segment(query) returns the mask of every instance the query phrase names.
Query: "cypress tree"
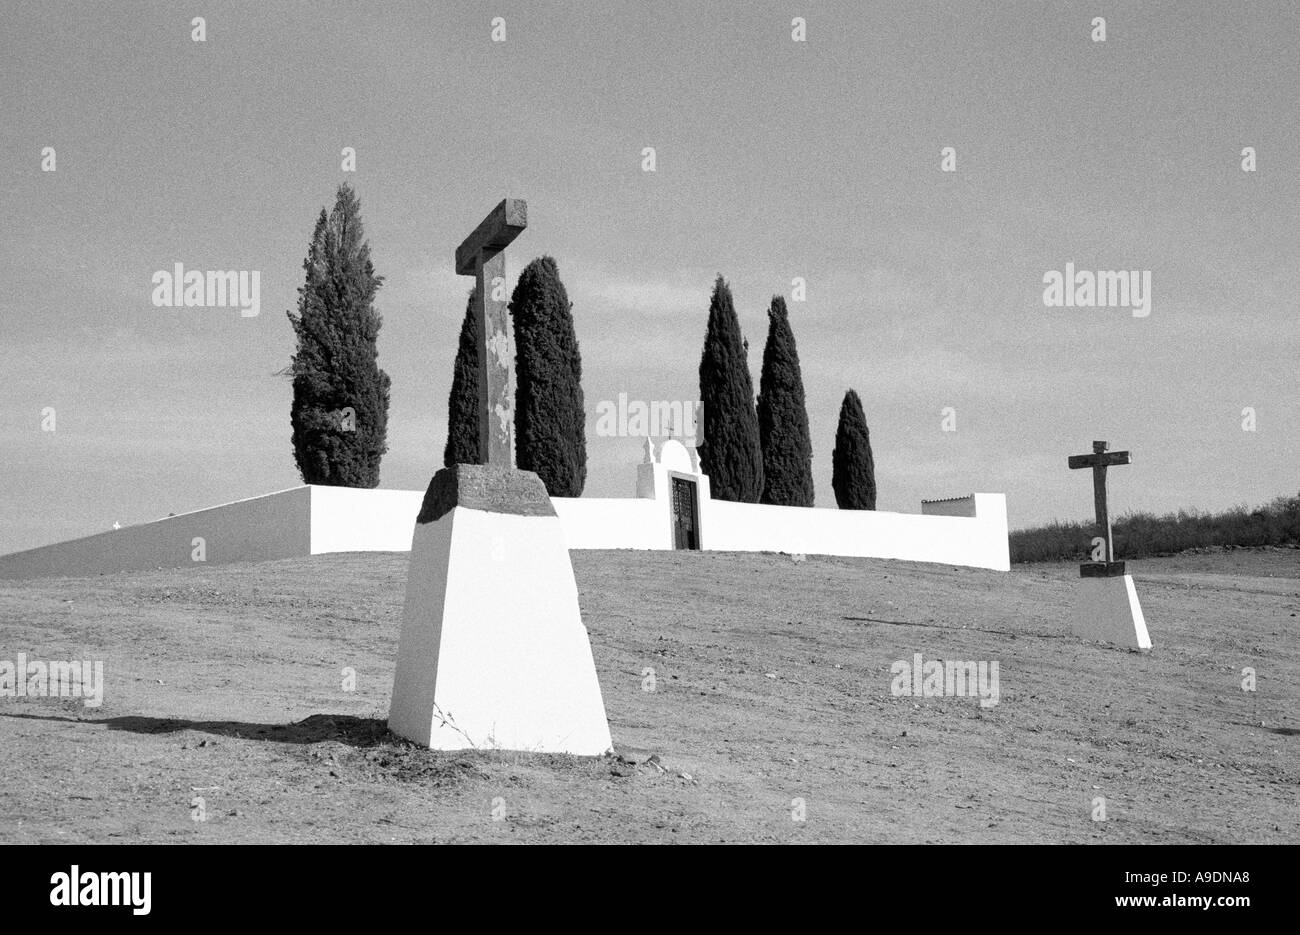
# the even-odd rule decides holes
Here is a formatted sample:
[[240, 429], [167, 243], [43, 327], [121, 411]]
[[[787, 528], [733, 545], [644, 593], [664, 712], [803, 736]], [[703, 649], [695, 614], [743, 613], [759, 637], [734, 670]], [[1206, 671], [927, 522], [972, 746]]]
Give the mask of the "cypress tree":
[[860, 399], [856, 391], [851, 389], [846, 393], [841, 407], [832, 460], [833, 475], [832, 484], [839, 509], [875, 510], [876, 488], [873, 459], [868, 428]]
[[767, 504], [812, 507], [815, 500], [811, 467], [812, 451], [802, 378], [795, 339], [789, 324], [787, 308], [782, 296], [773, 296], [769, 312], [769, 330], [763, 356], [757, 412], [762, 457], [764, 484], [761, 502]]
[[516, 460], [519, 468], [536, 472], [552, 497], [579, 497], [585, 485], [586, 461], [584, 397], [581, 386], [581, 359], [571, 313], [572, 307], [552, 256], [544, 256], [529, 263], [516, 284], [509, 307], [513, 324], [516, 358], [515, 425]]
[[729, 287], [719, 273], [712, 295], [703, 352], [699, 367], [700, 397], [703, 413], [702, 442], [699, 446], [702, 470], [710, 477], [711, 495], [716, 499], [744, 502], [758, 502], [763, 490], [763, 461], [751, 379], [747, 362], [747, 345], [742, 336]]
[[461, 328], [453, 371], [453, 379], [448, 402], [448, 434], [443, 457], [444, 465], [449, 467], [457, 463], [472, 464], [482, 463], [479, 417], [479, 344], [474, 316], [474, 300], [475, 290], [471, 290]]
[[372, 304], [384, 278], [375, 274], [360, 215], [360, 203], [350, 185], [340, 185], [332, 212], [320, 211], [304, 263], [305, 281], [298, 291], [298, 313], [286, 312], [297, 336], [297, 348], [289, 370], [293, 380], [291, 424], [295, 460], [304, 483], [371, 488], [378, 486], [380, 461], [386, 450], [386, 428], [390, 380], [377, 363], [377, 336], [382, 320]]

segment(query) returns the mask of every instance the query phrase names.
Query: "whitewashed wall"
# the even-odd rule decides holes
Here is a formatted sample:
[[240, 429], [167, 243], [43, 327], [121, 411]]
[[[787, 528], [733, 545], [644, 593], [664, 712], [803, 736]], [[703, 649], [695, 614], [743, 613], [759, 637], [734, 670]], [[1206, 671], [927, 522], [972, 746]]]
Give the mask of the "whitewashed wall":
[[[885, 558], [1006, 570], [1010, 567], [1005, 495], [982, 493], [954, 500], [925, 503], [922, 514], [740, 504], [708, 498], [708, 476], [700, 475], [699, 521], [701, 549], [713, 551], [763, 551]], [[311, 552], [408, 551], [423, 496], [421, 492], [312, 487]], [[570, 549], [672, 549], [673, 542], [667, 478], [682, 465], [655, 466], [653, 481], [647, 481], [650, 465], [642, 465], [642, 489], [655, 496], [624, 498], [556, 498], [552, 500]]]
[[974, 494], [976, 516], [969, 517], [775, 506], [711, 500], [702, 504], [701, 533], [703, 549], [714, 551], [765, 551], [882, 558], [1010, 570], [1005, 496], [1000, 494]]
[[424, 491], [365, 489], [314, 485], [309, 488], [311, 492], [311, 521], [310, 554], [357, 551], [410, 551], [415, 522], [423, 503]]
[[665, 503], [650, 499], [626, 498], [553, 498], [552, 502], [563, 527], [569, 549], [671, 549], [671, 526]]
[[[311, 554], [356, 551], [409, 551], [416, 518], [422, 506], [423, 491], [377, 490], [315, 486], [311, 490]], [[569, 549], [666, 549], [671, 547], [670, 516], [656, 500], [632, 498], [552, 498], [552, 503], [562, 523]]]
[[[192, 565], [193, 537], [204, 538], [207, 564], [275, 559], [334, 552], [409, 551], [424, 492], [306, 486], [1, 557], [0, 578], [101, 574], [119, 571]], [[974, 516], [930, 515], [740, 504], [708, 499], [707, 476], [700, 475], [699, 527], [702, 549], [714, 551], [763, 551], [886, 558], [1007, 570], [1009, 565], [1005, 495], [973, 494]], [[622, 499], [557, 498], [553, 500], [569, 549], [671, 549], [673, 539], [666, 478], [680, 466], [642, 465], [642, 488], [655, 495]], [[970, 513], [970, 504], [936, 508]]]
[[[0, 557], [0, 579], [51, 576], [77, 576], [168, 567], [277, 559], [310, 554], [312, 517], [310, 488], [300, 487], [123, 528]], [[195, 538], [202, 539], [204, 562], [195, 560]]]

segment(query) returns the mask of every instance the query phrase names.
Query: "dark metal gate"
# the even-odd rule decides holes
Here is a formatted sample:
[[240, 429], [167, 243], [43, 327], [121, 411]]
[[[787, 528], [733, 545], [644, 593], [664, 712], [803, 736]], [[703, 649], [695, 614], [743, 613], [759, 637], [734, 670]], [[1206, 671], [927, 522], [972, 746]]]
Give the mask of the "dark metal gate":
[[672, 496], [672, 513], [675, 549], [699, 550], [696, 485], [694, 481], [674, 477], [671, 484]]

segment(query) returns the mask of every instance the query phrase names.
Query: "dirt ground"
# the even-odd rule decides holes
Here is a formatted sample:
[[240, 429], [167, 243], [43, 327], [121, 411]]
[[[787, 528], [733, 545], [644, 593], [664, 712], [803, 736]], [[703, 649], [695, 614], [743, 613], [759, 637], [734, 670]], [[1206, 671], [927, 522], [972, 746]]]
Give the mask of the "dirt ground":
[[[702, 553], [578, 552], [575, 567], [617, 754], [595, 759], [499, 752], [440, 753], [419, 749], [388, 734], [385, 727], [407, 563], [406, 554], [355, 554], [247, 565], [0, 584], [0, 660], [103, 660], [106, 689], [99, 709], [71, 699], [0, 698], [0, 842], [860, 842], [1279, 843], [1300, 841], [1300, 550], [1236, 550], [1131, 562], [1155, 647], [1146, 655], [1085, 643], [1065, 633], [1065, 610], [1078, 577], [1075, 565], [1018, 566], [1010, 574], [871, 560]], [[999, 704], [982, 708], [976, 698], [894, 697], [891, 662], [923, 658], [999, 662]], [[1255, 694], [1240, 688], [1246, 666], [1258, 672]], [[355, 670], [355, 691], [343, 688], [346, 668]], [[1102, 797], [1107, 820], [1093, 820]]]

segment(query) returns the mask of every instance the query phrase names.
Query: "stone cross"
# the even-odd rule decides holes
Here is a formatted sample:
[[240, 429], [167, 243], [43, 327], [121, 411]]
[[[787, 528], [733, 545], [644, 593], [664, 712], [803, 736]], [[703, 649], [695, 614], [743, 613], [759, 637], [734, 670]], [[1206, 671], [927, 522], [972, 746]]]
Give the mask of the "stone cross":
[[1115, 561], [1112, 530], [1108, 511], [1106, 489], [1106, 473], [1109, 466], [1131, 464], [1129, 451], [1109, 452], [1107, 441], [1093, 441], [1093, 454], [1070, 456], [1068, 460], [1069, 469], [1092, 468], [1093, 474], [1096, 521], [1103, 533], [1105, 553], [1103, 563], [1086, 563], [1081, 566], [1081, 574], [1090, 577], [1105, 577], [1124, 574], [1123, 564]]
[[512, 371], [513, 353], [505, 287], [505, 248], [527, 227], [527, 203], [521, 199], [506, 198], [494, 208], [456, 250], [455, 261], [457, 275], [475, 275], [474, 316], [480, 354], [479, 401], [480, 450], [485, 464], [509, 468], [515, 467]]

